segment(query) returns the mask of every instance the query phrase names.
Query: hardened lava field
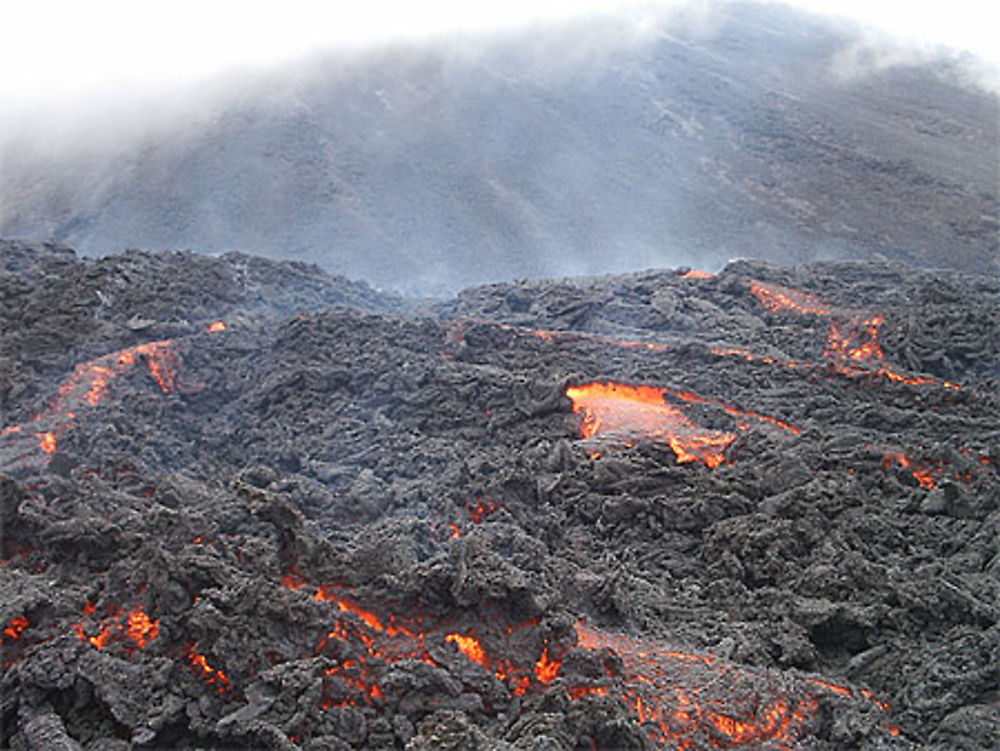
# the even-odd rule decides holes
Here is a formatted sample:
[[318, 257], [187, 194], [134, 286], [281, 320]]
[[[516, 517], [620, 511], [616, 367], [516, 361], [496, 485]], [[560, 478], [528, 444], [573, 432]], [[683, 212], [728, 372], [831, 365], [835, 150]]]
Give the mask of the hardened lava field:
[[816, 264], [789, 269], [736, 261], [715, 275], [670, 269], [599, 279], [525, 282], [471, 288], [444, 302], [405, 300], [309, 267], [240, 255], [126, 253], [94, 261], [51, 246], [3, 243], [0, 279], [0, 646], [0, 746], [16, 749], [240, 748], [305, 749], [992, 749], [1000, 736], [1000, 509], [1000, 407], [1000, 281], [981, 277], [919, 272], [899, 264]]

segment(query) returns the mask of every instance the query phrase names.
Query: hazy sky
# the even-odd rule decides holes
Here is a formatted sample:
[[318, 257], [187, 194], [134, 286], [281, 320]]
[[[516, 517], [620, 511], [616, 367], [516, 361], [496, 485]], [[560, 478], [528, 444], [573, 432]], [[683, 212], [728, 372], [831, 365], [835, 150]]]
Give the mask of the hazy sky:
[[[505, 0], [496, 4], [466, 0], [423, 0], [417, 3], [382, 0], [282, 0], [276, 3], [235, 0], [32, 0], [6, 4], [3, 15], [4, 38], [0, 48], [0, 97], [9, 104], [48, 100], [135, 85], [193, 80], [235, 67], [269, 65], [322, 48], [365, 45], [393, 39], [418, 37], [457, 31], [481, 31], [550, 21], [590, 12], [629, 12], [638, 20], [660, 6], [680, 5], [679, 0], [644, 2], [621, 0]], [[847, 16], [905, 40], [971, 51], [1000, 66], [996, 29], [1000, 28], [1000, 5], [985, 0], [794, 0], [793, 4]], [[714, 0], [694, 0], [698, 5], [710, 7]]]

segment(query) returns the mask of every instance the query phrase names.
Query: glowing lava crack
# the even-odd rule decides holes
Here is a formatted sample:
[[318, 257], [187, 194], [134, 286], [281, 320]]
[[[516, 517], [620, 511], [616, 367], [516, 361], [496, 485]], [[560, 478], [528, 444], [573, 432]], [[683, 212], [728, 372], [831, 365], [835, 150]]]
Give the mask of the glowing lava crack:
[[636, 386], [611, 382], [594, 382], [567, 388], [566, 393], [573, 403], [573, 411], [582, 415], [580, 430], [582, 438], [595, 444], [631, 446], [640, 441], [662, 442], [669, 446], [680, 463], [700, 462], [711, 469], [725, 462], [725, 451], [737, 437], [734, 433], [700, 427], [680, 409], [667, 401], [666, 396], [670, 395], [682, 401], [713, 406], [737, 418], [741, 430], [750, 427], [744, 418], [758, 420], [798, 435], [799, 429], [777, 418], [742, 410], [722, 402], [692, 393], [645, 385]]
[[[539, 627], [538, 619], [511, 626], [490, 629], [490, 635], [476, 633], [477, 629], [452, 630], [447, 620], [417, 616], [381, 616], [361, 606], [334, 587], [318, 587], [311, 598], [334, 605], [333, 623], [315, 651], [336, 663], [326, 670], [321, 709], [354, 705], [381, 707], [390, 688], [381, 682], [388, 665], [405, 660], [417, 660], [445, 670], [450, 663], [441, 651], [442, 642], [453, 646], [464, 657], [498, 679], [515, 696], [552, 689], [564, 691], [572, 702], [592, 697], [622, 701], [653, 742], [681, 750], [706, 747], [733, 748], [768, 743], [775, 748], [793, 748], [798, 740], [812, 731], [819, 709], [818, 692], [837, 699], [873, 703], [883, 712], [890, 707], [866, 690], [857, 690], [817, 678], [774, 678], [764, 672], [731, 664], [712, 655], [679, 651], [656, 641], [612, 634], [578, 621], [575, 626], [576, 648], [592, 653], [605, 668], [602, 677], [574, 679], [563, 671], [570, 644], [558, 645], [531, 632]], [[541, 645], [537, 658], [521, 660], [502, 656], [522, 653], [511, 648], [514, 635], [526, 629], [519, 643]], [[300, 592], [308, 587], [295, 573], [284, 577], [284, 586]]]
[[[59, 440], [83, 409], [96, 407], [107, 397], [112, 382], [130, 371], [141, 361], [163, 394], [171, 394], [177, 391], [179, 367], [178, 342], [169, 339], [144, 343], [110, 353], [76, 365], [74, 370], [59, 387], [49, 406], [32, 418], [30, 433], [36, 437], [38, 447], [49, 459], [58, 451]], [[18, 438], [27, 434], [23, 425], [11, 425], [0, 430], [0, 438]], [[205, 331], [210, 334], [226, 331], [228, 326], [221, 320], [210, 324]]]

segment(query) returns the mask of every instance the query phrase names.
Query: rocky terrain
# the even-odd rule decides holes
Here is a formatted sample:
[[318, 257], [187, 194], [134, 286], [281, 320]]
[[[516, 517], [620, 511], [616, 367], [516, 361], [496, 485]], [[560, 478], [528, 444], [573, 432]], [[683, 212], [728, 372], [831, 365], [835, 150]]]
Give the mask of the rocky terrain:
[[671, 269], [614, 276], [476, 286], [442, 302], [417, 304], [302, 264], [237, 255], [138, 252], [87, 260], [62, 247], [8, 242], [0, 246], [0, 746], [15, 749], [242, 748], [303, 749], [993, 749], [1000, 738], [1000, 401], [1000, 280], [972, 274], [922, 271], [900, 263], [814, 263], [787, 268], [740, 260], [711, 275]]
[[708, 19], [676, 14], [643, 27], [605, 18], [515, 34], [392, 46], [360, 53], [341, 53], [257, 75], [238, 76], [134, 104], [93, 105], [98, 114], [57, 111], [0, 134], [0, 236], [62, 241], [95, 256], [137, 247], [153, 250], [241, 251], [317, 263], [329, 271], [420, 294], [448, 294], [470, 284], [527, 278], [619, 272], [685, 264], [712, 271], [736, 257], [761, 258], [787, 264], [830, 259], [901, 260], [916, 266], [1000, 274], [998, 174], [1000, 170], [1000, 99], [968, 84], [959, 60], [921, 58], [886, 68], [853, 30], [771, 3], [722, 3]]

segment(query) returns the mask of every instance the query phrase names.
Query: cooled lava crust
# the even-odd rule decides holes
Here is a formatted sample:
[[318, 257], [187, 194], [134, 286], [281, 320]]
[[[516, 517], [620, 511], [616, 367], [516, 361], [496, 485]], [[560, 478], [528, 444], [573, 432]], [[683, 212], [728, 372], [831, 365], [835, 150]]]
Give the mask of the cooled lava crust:
[[817, 264], [791, 269], [737, 261], [715, 276], [670, 269], [617, 277], [479, 286], [441, 303], [407, 301], [305, 266], [243, 256], [129, 253], [93, 261], [49, 245], [0, 244], [0, 633], [2, 661], [0, 746], [16, 749], [240, 748], [303, 749], [992, 749], [1000, 737], [1000, 476], [1000, 283], [997, 279], [918, 271], [896, 264]]

